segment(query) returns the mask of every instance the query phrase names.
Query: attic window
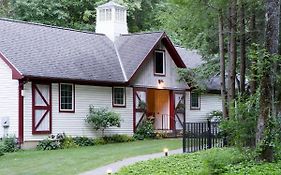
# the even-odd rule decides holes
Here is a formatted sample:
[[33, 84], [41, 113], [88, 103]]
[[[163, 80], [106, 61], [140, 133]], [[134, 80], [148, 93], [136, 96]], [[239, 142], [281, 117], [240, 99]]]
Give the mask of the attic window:
[[110, 9], [102, 9], [98, 12], [100, 13], [100, 17], [99, 20], [102, 21], [111, 21], [112, 17], [112, 10]]
[[155, 70], [154, 74], [156, 75], [160, 75], [164, 76], [166, 72], [164, 71], [166, 71], [165, 68], [166, 68], [165, 63], [165, 52], [163, 51], [155, 51], [155, 58], [154, 65], [155, 63], [154, 70]]

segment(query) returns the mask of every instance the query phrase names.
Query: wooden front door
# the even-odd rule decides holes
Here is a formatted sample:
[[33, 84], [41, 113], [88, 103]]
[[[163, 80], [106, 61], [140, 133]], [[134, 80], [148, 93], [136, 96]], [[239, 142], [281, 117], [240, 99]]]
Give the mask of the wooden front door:
[[51, 134], [52, 130], [52, 115], [51, 94], [51, 84], [41, 84], [33, 83], [32, 86], [32, 134]]

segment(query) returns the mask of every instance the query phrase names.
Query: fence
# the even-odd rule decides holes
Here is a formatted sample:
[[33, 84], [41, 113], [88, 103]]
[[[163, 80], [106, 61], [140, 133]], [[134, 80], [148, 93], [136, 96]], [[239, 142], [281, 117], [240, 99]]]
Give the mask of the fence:
[[224, 140], [220, 133], [219, 126], [218, 128], [219, 122], [212, 122], [208, 120], [207, 122], [198, 122], [194, 123], [188, 122], [184, 123], [183, 132], [183, 152], [193, 152], [206, 149], [209, 149], [213, 147], [223, 147], [224, 143]]

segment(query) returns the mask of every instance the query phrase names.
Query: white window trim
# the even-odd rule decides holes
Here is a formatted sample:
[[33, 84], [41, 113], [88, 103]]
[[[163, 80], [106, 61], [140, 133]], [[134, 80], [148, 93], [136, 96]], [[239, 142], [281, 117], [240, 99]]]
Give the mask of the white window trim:
[[[74, 95], [75, 97], [74, 86], [75, 88], [74, 84], [70, 83], [59, 83], [59, 111], [62, 112], [75, 112], [75, 107], [74, 109], [75, 103], [74, 105], [75, 101], [75, 99]], [[61, 85], [71, 85], [72, 87], [72, 109], [62, 109], [61, 106]]]
[[[165, 76], [166, 74], [166, 62], [165, 51], [159, 50], [155, 50], [154, 66], [154, 75]], [[156, 53], [163, 53], [163, 73], [157, 73], [156, 70]]]
[[193, 110], [200, 110], [201, 108], [201, 96], [202, 95], [198, 94], [198, 107], [192, 106], [192, 94], [194, 94], [194, 92], [190, 92], [190, 109]]
[[[112, 87], [112, 106], [115, 107], [126, 107], [126, 87], [121, 87], [115, 86], [117, 87]], [[115, 98], [114, 100], [115, 96], [115, 92], [114, 89], [116, 88], [122, 88], [123, 90], [123, 104], [115, 104]]]

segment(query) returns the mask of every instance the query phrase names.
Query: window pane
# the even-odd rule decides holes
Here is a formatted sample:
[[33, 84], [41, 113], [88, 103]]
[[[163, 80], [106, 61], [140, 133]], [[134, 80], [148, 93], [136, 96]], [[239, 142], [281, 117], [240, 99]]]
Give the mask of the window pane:
[[155, 65], [155, 73], [164, 74], [164, 53], [162, 52], [156, 52]]
[[199, 108], [199, 97], [198, 93], [191, 93], [191, 107], [195, 108]]
[[60, 97], [61, 99], [60, 100], [61, 104], [60, 105], [62, 110], [72, 110], [73, 108], [73, 85], [71, 84], [62, 84], [60, 85], [60, 89], [61, 93], [60, 91], [61, 97]]
[[125, 105], [125, 98], [124, 100], [125, 93], [125, 89], [123, 88], [114, 88], [113, 91], [114, 95], [113, 93], [113, 99], [114, 97], [113, 101], [114, 105]]

